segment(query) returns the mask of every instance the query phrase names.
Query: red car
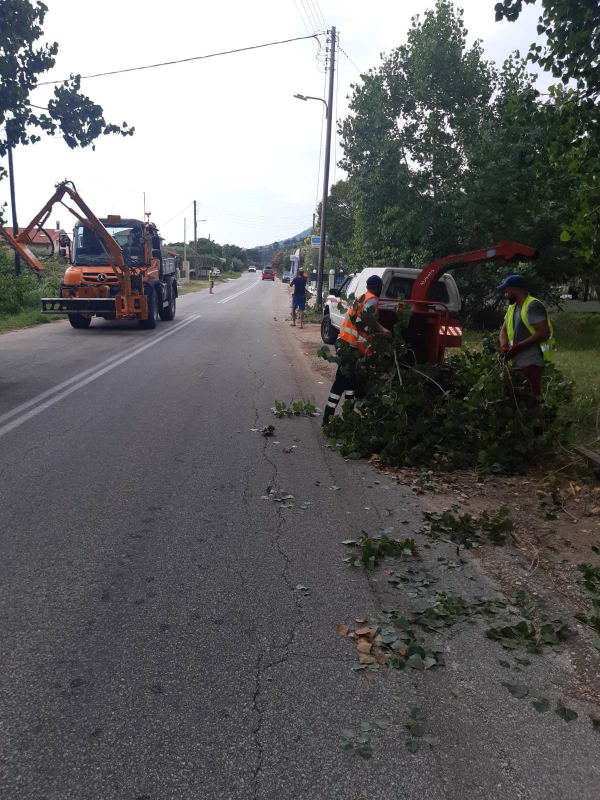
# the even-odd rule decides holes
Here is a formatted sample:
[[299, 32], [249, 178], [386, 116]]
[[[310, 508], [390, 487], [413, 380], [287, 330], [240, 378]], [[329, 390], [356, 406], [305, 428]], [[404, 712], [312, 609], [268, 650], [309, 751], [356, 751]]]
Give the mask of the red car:
[[272, 268], [263, 268], [262, 273], [262, 280], [270, 280], [274, 281], [275, 275], [274, 277], [274, 272]]

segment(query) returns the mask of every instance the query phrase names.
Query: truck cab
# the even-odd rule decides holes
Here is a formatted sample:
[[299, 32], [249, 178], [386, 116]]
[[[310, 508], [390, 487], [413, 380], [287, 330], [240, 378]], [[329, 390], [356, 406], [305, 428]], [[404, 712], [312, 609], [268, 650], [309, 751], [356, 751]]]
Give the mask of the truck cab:
[[[337, 290], [330, 291], [323, 308], [323, 316], [321, 326], [321, 335], [324, 342], [332, 345], [336, 340], [344, 318], [353, 299], [359, 297], [367, 291], [366, 283], [369, 276], [376, 275], [382, 278], [383, 286], [379, 304], [381, 323], [387, 327], [392, 327], [396, 320], [396, 308], [401, 300], [410, 299], [415, 281], [422, 270], [409, 268], [367, 268], [358, 273], [348, 276]], [[453, 317], [457, 316], [461, 308], [461, 298], [456, 283], [451, 275], [444, 273], [433, 287], [431, 300], [440, 303], [440, 308], [446, 307]]]

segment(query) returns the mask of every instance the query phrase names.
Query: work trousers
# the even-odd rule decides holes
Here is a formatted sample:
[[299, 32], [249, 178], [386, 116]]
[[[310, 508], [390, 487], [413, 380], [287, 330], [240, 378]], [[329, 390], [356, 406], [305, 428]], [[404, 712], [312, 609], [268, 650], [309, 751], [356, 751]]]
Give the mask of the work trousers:
[[346, 399], [354, 400], [356, 388], [356, 378], [355, 371], [353, 368], [350, 375], [343, 374], [340, 364], [337, 370], [333, 385], [331, 387], [324, 414], [324, 424], [327, 424], [328, 419], [333, 415], [342, 395], [345, 394]]

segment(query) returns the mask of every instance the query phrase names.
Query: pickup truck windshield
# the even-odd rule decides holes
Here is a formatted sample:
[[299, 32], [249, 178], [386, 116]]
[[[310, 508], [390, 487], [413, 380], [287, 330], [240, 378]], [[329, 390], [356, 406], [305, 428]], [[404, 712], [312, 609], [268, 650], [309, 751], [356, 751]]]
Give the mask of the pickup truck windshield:
[[[75, 229], [73, 263], [78, 265], [89, 266], [108, 266], [110, 262], [100, 242], [90, 230], [82, 225], [77, 225]], [[105, 225], [106, 229], [122, 248], [125, 261], [143, 263], [144, 255], [144, 249], [141, 241], [143, 233], [142, 227], [135, 227], [119, 225]]]
[[[386, 290], [386, 297], [395, 299], [399, 297], [406, 299], [410, 298], [415, 279], [407, 276], [398, 275], [394, 275]], [[450, 302], [446, 283], [440, 280], [433, 286], [430, 300], [446, 304]]]

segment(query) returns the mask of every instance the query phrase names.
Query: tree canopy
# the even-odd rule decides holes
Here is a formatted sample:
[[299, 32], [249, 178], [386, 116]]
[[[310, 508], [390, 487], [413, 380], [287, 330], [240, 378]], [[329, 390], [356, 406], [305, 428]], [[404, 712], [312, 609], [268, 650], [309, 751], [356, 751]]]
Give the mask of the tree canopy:
[[121, 126], [106, 122], [101, 107], [80, 91], [80, 75], [74, 75], [54, 88], [54, 96], [44, 109], [31, 102], [31, 92], [38, 86], [39, 76], [54, 67], [58, 43], [42, 44], [37, 41], [43, 36], [43, 23], [48, 9], [44, 3], [25, 0], [0, 0], [0, 157], [4, 157], [9, 146], [33, 144], [40, 140], [40, 133], [51, 135], [60, 134], [70, 148], [92, 146], [99, 136], [115, 133], [128, 137], [135, 131], [124, 122]]

